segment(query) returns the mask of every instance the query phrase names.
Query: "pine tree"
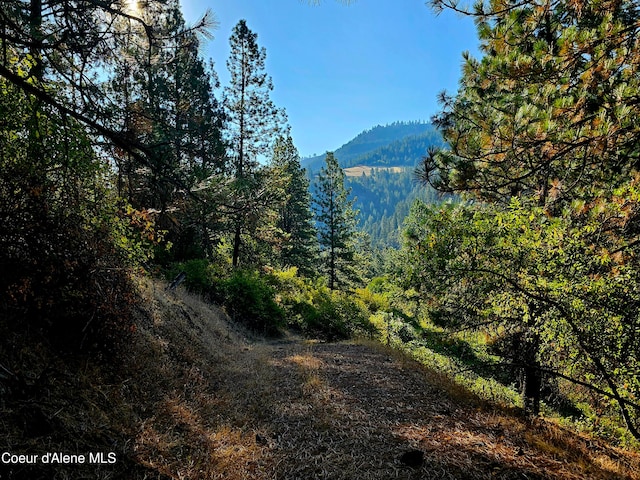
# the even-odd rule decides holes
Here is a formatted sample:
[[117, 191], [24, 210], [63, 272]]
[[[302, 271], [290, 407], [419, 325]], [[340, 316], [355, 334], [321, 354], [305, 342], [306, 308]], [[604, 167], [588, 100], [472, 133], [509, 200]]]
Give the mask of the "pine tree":
[[[598, 2], [544, 1], [507, 2], [479, 2], [473, 15], [477, 17], [479, 35], [484, 56], [478, 60], [466, 54], [460, 90], [455, 97], [442, 96], [444, 110], [435, 119], [451, 148], [439, 156], [436, 163], [427, 161], [426, 171], [438, 172], [440, 185], [453, 190], [473, 191], [484, 199], [508, 204], [512, 196], [522, 194], [532, 197], [541, 205], [582, 196], [592, 187], [627, 180], [630, 171], [638, 167], [640, 128], [636, 120], [640, 112], [638, 101], [640, 55], [639, 26], [640, 12], [635, 1]], [[451, 3], [437, 0], [433, 4], [442, 9]]]
[[195, 32], [187, 27], [177, 2], [173, 0], [165, 3], [151, 2], [140, 14], [144, 21], [154, 25], [154, 38], [147, 39], [136, 23], [126, 20], [119, 23], [123, 39], [122, 52], [112, 67], [113, 75], [109, 84], [111, 94], [124, 108], [115, 108], [113, 116], [124, 125], [125, 135], [147, 145], [151, 155], [143, 161], [126, 150], [117, 149], [112, 153], [117, 167], [117, 188], [119, 194], [137, 209], [153, 209], [158, 212], [157, 223], [168, 232], [167, 239], [173, 244], [172, 255], [177, 258], [203, 255], [212, 251], [211, 232], [206, 220], [207, 210], [218, 209], [218, 205], [200, 201], [186, 195], [189, 190], [198, 189], [200, 198], [208, 195], [202, 183], [223, 172], [224, 146], [221, 133], [223, 114], [212, 90], [218, 81], [212, 66], [207, 67], [198, 52], [200, 43]]
[[[471, 192], [485, 200], [508, 206], [514, 196], [524, 197], [529, 204], [544, 207], [549, 215], [561, 215], [565, 206], [576, 200], [589, 202], [614, 187], [628, 182], [630, 175], [638, 166], [640, 129], [635, 119], [640, 113], [637, 100], [639, 55], [638, 26], [639, 12], [634, 2], [625, 1], [596, 4], [569, 2], [528, 1], [516, 4], [509, 2], [495, 2], [477, 7], [478, 29], [485, 55], [480, 61], [466, 55], [461, 87], [456, 97], [442, 97], [444, 111], [435, 119], [451, 148], [427, 158], [424, 172], [437, 168], [439, 186], [449, 190]], [[523, 373], [525, 397], [533, 397], [533, 403], [539, 403], [538, 336], [522, 332], [529, 343], [519, 350], [527, 355], [521, 362], [528, 366]], [[545, 308], [532, 301], [529, 310], [542, 313]], [[534, 389], [528, 389], [528, 378], [533, 379]]]
[[187, 196], [176, 188], [172, 188], [170, 218], [165, 227], [169, 232], [167, 239], [173, 243], [172, 253], [175, 258], [186, 258], [213, 254], [214, 237], [219, 233], [219, 213], [222, 193], [219, 188], [222, 182], [220, 178], [224, 171], [225, 147], [222, 137], [224, 113], [213, 93], [213, 88], [219, 86], [212, 62], [207, 66], [199, 54], [200, 42], [195, 32], [187, 28], [178, 2], [173, 0], [166, 5], [163, 15], [166, 32], [162, 47], [166, 60], [158, 78], [153, 81], [163, 87], [159, 90], [161, 110], [164, 116], [158, 127], [158, 139], [166, 153], [163, 158], [171, 160], [173, 172], [191, 192], [197, 189], [197, 197]]
[[276, 226], [282, 234], [283, 240], [280, 250], [279, 263], [283, 266], [296, 266], [302, 274], [309, 276], [313, 275], [315, 271], [317, 254], [317, 234], [313, 221], [313, 215], [311, 209], [311, 198], [309, 190], [309, 181], [300, 164], [300, 156], [290, 136], [278, 138], [274, 147], [272, 164], [286, 179], [283, 191], [285, 195], [280, 205]]
[[[420, 168], [419, 176], [445, 190], [467, 192], [492, 206], [461, 209], [468, 218], [448, 223], [445, 209], [432, 217], [453, 227], [448, 233], [439, 223], [421, 229], [426, 238], [411, 237], [416, 253], [443, 273], [449, 266], [446, 291], [441, 292], [450, 316], [460, 318], [460, 312], [470, 308], [469, 321], [476, 321], [498, 297], [501, 303], [495, 316], [511, 334], [511, 360], [521, 368], [524, 406], [535, 414], [540, 400], [542, 365], [570, 377], [581, 370], [581, 381], [600, 378], [594, 389], [614, 399], [630, 432], [639, 439], [637, 408], [626, 396], [628, 378], [625, 373], [638, 368], [637, 349], [625, 348], [636, 341], [640, 283], [636, 278], [640, 216], [635, 195], [640, 154], [638, 115], [640, 11], [635, 1], [589, 2], [534, 0], [519, 2], [497, 0], [476, 3], [472, 15], [476, 16], [483, 57], [480, 61], [466, 55], [460, 90], [455, 97], [442, 96], [444, 111], [435, 119], [450, 147], [440, 152], [431, 151]], [[549, 338], [562, 343], [564, 352], [571, 343], [579, 353], [568, 365], [562, 356], [551, 366]], [[434, 0], [435, 8], [456, 7], [454, 2]], [[478, 231], [466, 233], [459, 223], [473, 224]], [[488, 240], [485, 252], [480, 247], [482, 234]], [[423, 226], [430, 221], [429, 214], [420, 216]], [[506, 297], [511, 297], [512, 305], [505, 309]], [[624, 292], [615, 287], [623, 281]], [[437, 260], [440, 245], [443, 261]]]
[[322, 254], [322, 261], [328, 278], [329, 288], [333, 290], [348, 284], [353, 280], [355, 275], [353, 267], [355, 249], [354, 240], [356, 232], [356, 213], [353, 209], [353, 200], [349, 199], [350, 191], [346, 189], [344, 183], [345, 175], [332, 152], [327, 152], [324, 165], [318, 176], [315, 203], [320, 245]]
[[238, 266], [243, 232], [253, 230], [252, 222], [256, 217], [256, 209], [263, 199], [260, 193], [262, 189], [259, 159], [270, 153], [272, 142], [282, 129], [285, 122], [285, 116], [283, 111], [275, 107], [269, 95], [273, 87], [271, 80], [265, 71], [266, 50], [258, 46], [257, 35], [248, 28], [245, 20], [240, 20], [234, 29], [230, 39], [231, 51], [227, 64], [231, 77], [229, 86], [225, 87], [223, 102], [228, 121], [227, 138], [230, 145], [231, 169], [234, 180], [235, 196], [232, 219], [233, 241], [232, 264]]

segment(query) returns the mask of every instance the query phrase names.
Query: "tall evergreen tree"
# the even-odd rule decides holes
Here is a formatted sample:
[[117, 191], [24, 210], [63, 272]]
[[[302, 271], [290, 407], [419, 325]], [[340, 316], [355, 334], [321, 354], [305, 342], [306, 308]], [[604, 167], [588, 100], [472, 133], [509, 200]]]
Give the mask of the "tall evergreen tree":
[[[638, 439], [638, 406], [632, 402], [640, 387], [627, 373], [638, 369], [637, 332], [640, 284], [637, 280], [640, 218], [636, 194], [640, 131], [637, 120], [640, 56], [640, 12], [636, 1], [579, 2], [560, 0], [530, 0], [519, 2], [497, 0], [476, 2], [474, 9], [484, 56], [480, 61], [466, 56], [460, 90], [455, 97], [442, 96], [444, 111], [435, 119], [450, 147], [438, 153], [431, 151], [421, 167], [420, 177], [446, 190], [467, 192], [493, 204], [491, 210], [477, 206], [461, 209], [466, 217], [463, 221], [449, 221], [449, 212], [421, 215], [422, 226], [438, 219], [411, 239], [417, 257], [449, 276], [446, 291], [441, 292], [448, 315], [459, 318], [461, 309], [470, 308], [469, 321], [491, 311], [492, 320], [499, 320], [512, 330], [513, 360], [522, 370], [524, 403], [535, 414], [540, 398], [540, 372], [549, 370], [565, 379], [578, 376], [583, 385], [597, 377], [593, 390], [615, 400], [630, 432]], [[564, 346], [556, 352], [576, 351], [571, 359], [553, 353], [552, 344], [557, 341]], [[457, 8], [454, 1], [434, 0], [436, 8]], [[469, 226], [478, 229], [470, 234], [463, 230]]]
[[285, 177], [284, 196], [280, 205], [276, 227], [282, 232], [283, 239], [279, 255], [279, 263], [283, 266], [295, 266], [299, 268], [300, 272], [308, 276], [313, 275], [316, 265], [317, 253], [317, 234], [313, 221], [313, 215], [311, 209], [311, 198], [309, 188], [309, 181], [300, 164], [300, 156], [290, 136], [278, 138], [274, 147], [272, 166]]
[[266, 49], [258, 46], [257, 35], [248, 28], [245, 20], [240, 20], [233, 30], [230, 40], [231, 52], [227, 64], [231, 76], [229, 86], [225, 87], [223, 102], [228, 121], [227, 138], [230, 145], [231, 168], [234, 181], [235, 195], [232, 218], [233, 241], [232, 264], [236, 267], [239, 263], [242, 237], [246, 230], [252, 230], [251, 221], [257, 205], [261, 202], [262, 181], [264, 176], [260, 174], [259, 158], [270, 153], [273, 141], [285, 125], [285, 115], [283, 111], [275, 107], [269, 96], [273, 88], [271, 79], [265, 71]]
[[117, 185], [120, 195], [135, 207], [141, 209], [153, 209], [159, 213], [158, 223], [168, 231], [168, 239], [174, 246], [171, 253], [178, 257], [201, 255], [212, 250], [210, 238], [202, 203], [186, 196], [187, 191], [198, 187], [201, 196], [206, 196], [202, 182], [207, 182], [210, 177], [223, 171], [224, 146], [221, 133], [223, 114], [212, 90], [218, 81], [212, 66], [207, 67], [198, 52], [200, 43], [195, 33], [186, 26], [177, 1], [173, 0], [165, 3], [151, 2], [139, 15], [147, 23], [154, 25], [155, 36], [151, 40], [144, 36], [137, 24], [125, 19], [119, 23], [125, 39], [120, 57], [114, 62], [113, 75], [109, 85], [113, 96], [126, 108], [114, 111], [124, 126], [127, 136], [147, 145], [153, 156], [143, 162], [128, 151], [117, 149], [112, 153], [119, 171]]
[[356, 220], [356, 213], [353, 208], [353, 200], [349, 198], [350, 190], [345, 189], [345, 175], [333, 153], [327, 152], [324, 166], [319, 173], [317, 183], [317, 193], [315, 198], [316, 216], [318, 224], [319, 239], [322, 255], [321, 259], [328, 278], [329, 286], [332, 290], [347, 285], [354, 280], [355, 274], [353, 267], [355, 248]]

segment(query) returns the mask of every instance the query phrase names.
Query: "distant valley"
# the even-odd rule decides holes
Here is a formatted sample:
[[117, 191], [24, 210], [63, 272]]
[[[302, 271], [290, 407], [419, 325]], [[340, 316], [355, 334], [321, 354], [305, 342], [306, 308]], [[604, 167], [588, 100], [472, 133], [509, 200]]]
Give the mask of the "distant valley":
[[[359, 134], [353, 139], [334, 151], [335, 156], [346, 174], [346, 183], [356, 200], [355, 207], [359, 212], [360, 227], [370, 238], [372, 246], [377, 249], [399, 246], [401, 229], [404, 219], [408, 215], [411, 204], [419, 198], [427, 202], [436, 202], [440, 200], [439, 194], [431, 189], [417, 184], [413, 178], [413, 171], [418, 161], [426, 154], [428, 147], [433, 145], [440, 146], [444, 145], [441, 135], [431, 123], [417, 122], [397, 122], [384, 126], [376, 126]], [[302, 166], [306, 168], [312, 178], [317, 174], [324, 164], [325, 154], [302, 159]]]

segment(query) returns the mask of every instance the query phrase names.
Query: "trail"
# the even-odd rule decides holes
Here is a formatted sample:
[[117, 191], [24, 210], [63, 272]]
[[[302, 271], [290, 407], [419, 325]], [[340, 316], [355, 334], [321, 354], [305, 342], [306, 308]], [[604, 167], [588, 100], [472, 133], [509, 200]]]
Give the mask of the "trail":
[[[441, 373], [426, 368], [402, 354], [374, 342], [353, 341], [328, 343], [288, 335], [278, 340], [265, 340], [238, 329], [223, 313], [189, 295], [166, 297], [156, 290], [148, 321], [139, 323], [140, 348], [130, 362], [134, 367], [130, 383], [140, 390], [132, 391], [125, 405], [136, 405], [135, 424], [127, 428], [136, 432], [131, 448], [131, 459], [141, 468], [137, 478], [232, 480], [284, 480], [495, 479], [640, 480], [640, 454], [620, 450], [592, 437], [582, 436], [543, 419], [529, 421], [481, 401]], [[407, 452], [418, 452], [417, 461], [407, 461]]]
[[[0, 465], [0, 479], [98, 478], [102, 479], [231, 480], [547, 479], [588, 480], [623, 479], [640, 480], [640, 454], [616, 448], [594, 437], [579, 434], [542, 419], [528, 421], [480, 400], [445, 376], [375, 342], [350, 342], [327, 343], [290, 336], [274, 341], [255, 336], [232, 322], [224, 312], [185, 292], [167, 295], [163, 287], [151, 281], [140, 284], [145, 299], [127, 350], [115, 366], [89, 360], [67, 362], [45, 349], [24, 349], [23, 363], [38, 373], [54, 365], [53, 381], [45, 384], [41, 398], [0, 398], [4, 451], [25, 454], [115, 452], [116, 464], [58, 464]], [[35, 430], [35, 419], [46, 421]]]
[[[458, 479], [629, 478], [614, 472], [610, 458], [597, 451], [588, 453], [597, 461], [586, 465], [579, 451], [569, 452], [579, 444], [568, 445], [561, 434], [553, 444], [549, 440], [549, 425], [532, 423], [452, 399], [426, 370], [415, 363], [379, 346], [357, 343], [321, 343], [290, 339], [282, 342], [260, 343], [251, 350], [252, 360], [263, 367], [248, 370], [249, 376], [261, 375], [248, 383], [265, 388], [259, 392], [263, 419], [255, 441], [277, 459], [273, 477], [280, 479]], [[410, 451], [423, 451], [423, 461], [411, 466], [402, 461], [403, 454]]]

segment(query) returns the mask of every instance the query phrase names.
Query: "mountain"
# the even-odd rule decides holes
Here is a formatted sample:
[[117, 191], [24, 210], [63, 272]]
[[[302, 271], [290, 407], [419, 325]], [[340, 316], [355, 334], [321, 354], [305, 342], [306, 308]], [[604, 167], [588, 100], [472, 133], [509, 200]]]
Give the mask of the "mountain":
[[[395, 122], [385, 126], [376, 126], [359, 134], [354, 138], [333, 152], [343, 168], [360, 164], [369, 165], [391, 165], [385, 162], [393, 160], [398, 161], [397, 165], [413, 166], [426, 152], [425, 145], [442, 142], [440, 135], [432, 124], [423, 122]], [[302, 166], [311, 172], [317, 172], [324, 164], [325, 154], [317, 156], [302, 158]]]
[[[359, 221], [360, 229], [367, 233], [373, 248], [400, 247], [400, 233], [405, 218], [408, 214], [411, 205], [417, 198], [429, 203], [441, 201], [439, 194], [432, 189], [418, 184], [414, 181], [413, 174], [414, 167], [432, 145], [439, 146], [444, 145], [441, 135], [432, 124], [419, 122], [396, 122], [386, 126], [377, 126], [363, 132], [334, 152], [335, 156], [347, 175], [345, 186], [350, 189], [355, 202], [354, 206], [359, 212]], [[303, 159], [302, 164], [309, 172], [312, 177], [324, 164], [325, 155]], [[315, 190], [312, 184], [312, 195]]]
[[391, 142], [354, 158], [342, 161], [341, 163], [345, 168], [359, 165], [393, 167], [415, 167], [417, 162], [427, 153], [427, 149], [432, 145], [439, 146], [445, 146], [440, 134], [433, 126], [432, 129], [426, 131], [420, 134], [408, 136]]
[[352, 176], [348, 172], [344, 186], [351, 189], [351, 196], [356, 199], [354, 206], [359, 212], [359, 228], [368, 234], [372, 247], [376, 249], [383, 249], [387, 247], [399, 248], [400, 244], [400, 234], [404, 220], [408, 214], [411, 206], [415, 200], [419, 199], [427, 203], [436, 203], [441, 201], [440, 194], [431, 188], [427, 188], [415, 182], [413, 175], [413, 167], [402, 167], [386, 168], [374, 167], [368, 174]]

